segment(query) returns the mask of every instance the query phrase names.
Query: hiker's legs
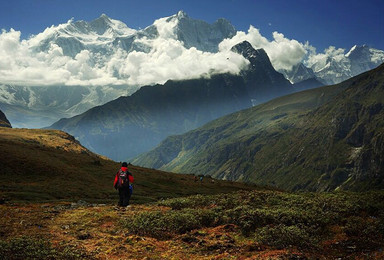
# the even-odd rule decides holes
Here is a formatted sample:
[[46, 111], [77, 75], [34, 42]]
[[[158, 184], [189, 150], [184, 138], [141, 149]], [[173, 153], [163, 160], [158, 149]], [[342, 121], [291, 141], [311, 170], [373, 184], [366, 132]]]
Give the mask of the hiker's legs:
[[123, 206], [124, 202], [124, 188], [120, 188], [118, 189], [119, 193], [119, 199], [118, 206]]
[[129, 187], [124, 187], [123, 190], [123, 201], [122, 206], [124, 206], [124, 207], [129, 205], [130, 193]]
[[130, 187], [128, 190], [127, 201], [127, 205], [129, 205], [130, 199], [132, 194], [132, 190]]

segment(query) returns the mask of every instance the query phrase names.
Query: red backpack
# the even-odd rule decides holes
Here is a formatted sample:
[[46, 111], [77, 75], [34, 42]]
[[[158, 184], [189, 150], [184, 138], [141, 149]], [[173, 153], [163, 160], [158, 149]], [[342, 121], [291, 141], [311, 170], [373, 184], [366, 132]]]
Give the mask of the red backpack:
[[128, 175], [130, 175], [131, 174], [127, 171], [124, 171], [120, 169], [118, 173], [118, 178], [117, 187], [120, 188], [125, 187], [129, 187], [129, 179]]

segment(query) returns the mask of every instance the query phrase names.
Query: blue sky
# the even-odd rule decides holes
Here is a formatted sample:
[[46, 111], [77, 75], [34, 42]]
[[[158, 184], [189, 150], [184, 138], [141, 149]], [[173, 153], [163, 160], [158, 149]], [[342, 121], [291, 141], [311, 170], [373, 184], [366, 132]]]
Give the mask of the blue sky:
[[122, 21], [132, 28], [137, 29], [151, 25], [155, 19], [172, 15], [183, 9], [190, 17], [211, 23], [220, 18], [226, 18], [234, 25], [237, 30], [247, 31], [250, 25], [258, 28], [263, 36], [270, 38], [273, 31], [277, 31], [284, 34], [288, 38], [297, 40], [303, 43], [307, 41], [320, 52], [331, 45], [341, 48], [349, 49], [355, 44], [367, 44], [373, 47], [384, 50], [384, 0], [367, 0], [363, 1], [349, 0], [229, 0], [195, 0], [191, 1], [181, 0], [107, 0], [14, 0], [10, 1], [2, 0], [0, 4], [0, 28], [8, 30], [13, 28], [22, 32], [22, 37], [26, 38], [31, 34], [36, 34], [43, 31], [47, 27], [67, 22], [71, 18], [89, 21], [95, 19], [104, 13], [113, 18]]

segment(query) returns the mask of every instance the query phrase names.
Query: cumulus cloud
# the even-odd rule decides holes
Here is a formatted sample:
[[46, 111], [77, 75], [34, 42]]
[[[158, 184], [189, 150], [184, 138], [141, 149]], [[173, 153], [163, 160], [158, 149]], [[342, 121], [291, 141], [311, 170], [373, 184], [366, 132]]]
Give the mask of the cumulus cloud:
[[170, 79], [187, 79], [200, 77], [212, 73], [224, 73], [228, 72], [236, 74], [249, 63], [243, 57], [228, 50], [217, 53], [209, 53], [200, 51], [195, 48], [186, 49], [181, 42], [176, 39], [173, 29], [176, 24], [163, 18], [158, 20], [153, 24], [158, 27], [159, 36], [155, 39], [144, 38], [135, 40], [136, 43], [152, 47], [148, 53], [136, 51], [128, 53], [122, 49], [111, 47], [108, 55], [103, 55], [86, 50], [81, 50], [75, 57], [65, 56], [61, 47], [51, 42], [47, 50], [41, 50], [41, 43], [53, 36], [55, 32], [72, 23], [72, 20], [66, 24], [48, 28], [42, 33], [27, 40], [20, 40], [21, 33], [12, 29], [8, 31], [3, 30], [0, 36], [0, 83], [31, 85], [117, 85], [126, 84], [136, 86], [159, 83], [163, 83]]
[[276, 70], [281, 70], [283, 69], [288, 70], [292, 69], [292, 66], [296, 65], [301, 62], [302, 62], [307, 52], [305, 45], [301, 43], [296, 40], [286, 38], [282, 33], [274, 32], [272, 36], [274, 40], [270, 41], [268, 39], [261, 35], [260, 31], [251, 25], [247, 33], [240, 31], [231, 39], [226, 39], [220, 43], [219, 48], [221, 51], [230, 49], [232, 46], [245, 40], [251, 43], [254, 48], [263, 48], [267, 53], [270, 59], [272, 64]]
[[[282, 33], [273, 32], [273, 40], [269, 40], [261, 34], [259, 30], [251, 25], [247, 33], [239, 31], [235, 36], [220, 43], [218, 53], [203, 52], [193, 47], [188, 49], [177, 38], [174, 29], [177, 24], [177, 19], [162, 18], [154, 22], [159, 35], [155, 38], [135, 38], [134, 43], [141, 46], [150, 46], [146, 52], [136, 51], [127, 52], [111, 44], [113, 39], [108, 43], [103, 44], [103, 48], [107, 49], [107, 55], [99, 51], [94, 51], [98, 44], [96, 40], [99, 35], [90, 35], [85, 41], [93, 44], [92, 48], [80, 49], [73, 56], [67, 56], [62, 48], [50, 40], [57, 36], [58, 32], [63, 33], [62, 39], [71, 43], [75, 36], [66, 34], [66, 28], [74, 29], [72, 20], [64, 24], [49, 27], [41, 33], [26, 40], [20, 40], [21, 32], [13, 30], [7, 31], [3, 30], [0, 35], [0, 83], [22, 85], [119, 85], [126, 84], [134, 87], [151, 84], [163, 83], [170, 79], [188, 79], [206, 76], [216, 73], [230, 73], [237, 74], [250, 63], [240, 55], [229, 51], [233, 46], [247, 39], [256, 48], [264, 48], [270, 58], [273, 65], [277, 70], [285, 69], [289, 70], [295, 65], [303, 61], [305, 57], [309, 56], [308, 65], [325, 58], [310, 50], [311, 46], [303, 44], [293, 39], [288, 39]], [[330, 49], [328, 53], [336, 56], [340, 53], [339, 49]]]
[[342, 63], [343, 61], [347, 62], [346, 55], [345, 57], [345, 52], [346, 50], [342, 48], [337, 48], [333, 46], [331, 46], [324, 50], [324, 53], [317, 53], [315, 48], [307, 43], [306, 47], [308, 51], [308, 56], [306, 60], [305, 61], [305, 65], [311, 68], [315, 71], [318, 71], [325, 67], [329, 61], [329, 60], [333, 60], [339, 63]]

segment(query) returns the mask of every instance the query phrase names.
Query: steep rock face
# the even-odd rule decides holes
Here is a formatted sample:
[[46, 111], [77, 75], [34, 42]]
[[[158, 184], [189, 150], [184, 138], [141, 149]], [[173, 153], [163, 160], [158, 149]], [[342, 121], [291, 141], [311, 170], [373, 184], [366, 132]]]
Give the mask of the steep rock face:
[[10, 128], [12, 127], [10, 123], [3, 112], [0, 109], [0, 127], [10, 127]]
[[242, 74], [245, 80], [248, 91], [253, 101], [254, 105], [262, 103], [275, 97], [285, 95], [293, 92], [292, 85], [288, 82], [283, 75], [275, 70], [272, 65], [266, 52], [262, 49], [255, 50], [249, 42], [245, 41], [234, 46], [231, 50], [244, 56], [248, 60], [250, 61], [250, 65], [248, 69], [243, 71]]
[[324, 87], [297, 93], [273, 100], [262, 105], [221, 118], [186, 134], [167, 138], [154, 150], [137, 158], [134, 163], [157, 167], [161, 169], [184, 173], [197, 172], [211, 175], [219, 178], [246, 181], [293, 190], [329, 191], [341, 189], [348, 190], [357, 190], [382, 189], [384, 185], [384, 137], [384, 64], [378, 68], [337, 85]]

